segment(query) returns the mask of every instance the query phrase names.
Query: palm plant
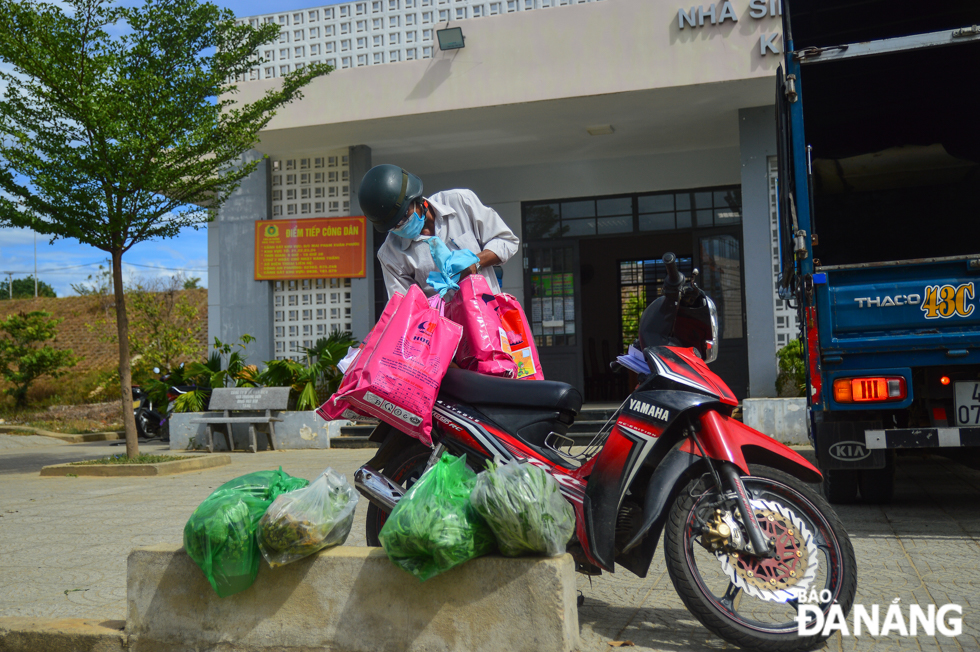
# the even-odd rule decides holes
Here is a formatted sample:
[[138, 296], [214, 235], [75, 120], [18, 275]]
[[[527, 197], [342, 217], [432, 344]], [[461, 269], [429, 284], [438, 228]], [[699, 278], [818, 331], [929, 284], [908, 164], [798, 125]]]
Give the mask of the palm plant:
[[[257, 368], [253, 365], [246, 365], [245, 346], [256, 339], [250, 335], [244, 333], [235, 345], [222, 342], [215, 337], [214, 347], [206, 363], [194, 362], [185, 365], [173, 373], [168, 380], [170, 385], [194, 385], [194, 389], [178, 396], [174, 402], [174, 412], [203, 412], [213, 389], [226, 387], [230, 380], [237, 387], [254, 387], [257, 383]], [[228, 364], [224, 365], [223, 356], [228, 355]], [[234, 346], [240, 347], [241, 351], [233, 350]]]
[[337, 368], [337, 364], [346, 354], [349, 348], [357, 343], [350, 332], [337, 332], [328, 337], [318, 339], [312, 347], [303, 349], [306, 359], [306, 364], [289, 359], [268, 361], [265, 369], [256, 378], [257, 383], [266, 386], [291, 387], [296, 410], [312, 410], [322, 404], [327, 397], [338, 389], [343, 375]]

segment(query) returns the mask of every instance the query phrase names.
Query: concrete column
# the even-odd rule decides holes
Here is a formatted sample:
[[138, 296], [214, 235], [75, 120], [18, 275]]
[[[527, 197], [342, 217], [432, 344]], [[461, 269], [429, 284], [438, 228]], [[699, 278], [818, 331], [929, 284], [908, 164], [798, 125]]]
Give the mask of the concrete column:
[[[367, 221], [366, 254], [366, 277], [351, 280], [352, 320], [352, 330], [355, 338], [362, 342], [374, 324], [374, 252], [373, 241], [375, 231], [370, 221]], [[358, 199], [357, 191], [364, 176], [371, 167], [372, 153], [370, 147], [363, 145], [349, 147], [349, 198], [351, 215], [362, 215]]]
[[254, 281], [254, 237], [256, 221], [271, 219], [271, 166], [262, 153], [255, 150], [250, 150], [241, 157], [243, 162], [260, 160], [258, 167], [240, 186], [219, 210], [216, 219], [208, 225], [208, 258], [209, 276], [208, 309], [208, 339], [210, 347], [216, 337], [223, 342], [235, 342], [245, 333], [257, 338], [247, 349], [248, 362], [255, 364], [274, 358], [273, 327], [273, 296], [272, 281]]
[[775, 350], [774, 277], [772, 255], [768, 179], [768, 157], [776, 155], [775, 111], [773, 106], [739, 109], [743, 239], [745, 272], [748, 362], [749, 368], [749, 396], [755, 398], [775, 396], [775, 381], [777, 373]]

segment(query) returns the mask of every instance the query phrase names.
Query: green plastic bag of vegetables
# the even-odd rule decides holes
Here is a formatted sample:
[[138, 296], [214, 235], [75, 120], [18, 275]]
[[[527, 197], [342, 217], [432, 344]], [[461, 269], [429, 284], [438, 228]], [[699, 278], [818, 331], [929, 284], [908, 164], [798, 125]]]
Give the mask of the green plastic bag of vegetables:
[[257, 542], [262, 555], [271, 567], [277, 567], [305, 557], [327, 547], [342, 544], [346, 539], [352, 527], [358, 494], [343, 476], [329, 467], [306, 487], [283, 494], [277, 497], [261, 518], [256, 535]]
[[561, 493], [558, 482], [545, 470], [530, 463], [512, 462], [497, 466], [492, 463], [488, 464], [488, 469], [477, 476], [474, 489], [470, 497], [471, 504], [490, 526], [502, 554], [512, 557], [528, 554], [541, 554], [556, 556], [564, 553], [575, 528], [574, 509]]
[[414, 484], [398, 502], [379, 533], [379, 539], [392, 562], [424, 581], [469, 560], [492, 551], [495, 546], [493, 534], [471, 505], [469, 498], [474, 486], [476, 474], [466, 466], [465, 459], [446, 454]]
[[281, 467], [277, 470], [261, 471], [238, 477], [222, 485], [203, 501], [190, 517], [184, 529], [184, 547], [190, 557], [202, 570], [219, 597], [226, 597], [248, 588], [255, 580], [261, 558], [255, 538], [257, 524], [269, 506], [280, 494], [302, 488], [309, 484], [307, 480], [290, 476], [282, 471]]

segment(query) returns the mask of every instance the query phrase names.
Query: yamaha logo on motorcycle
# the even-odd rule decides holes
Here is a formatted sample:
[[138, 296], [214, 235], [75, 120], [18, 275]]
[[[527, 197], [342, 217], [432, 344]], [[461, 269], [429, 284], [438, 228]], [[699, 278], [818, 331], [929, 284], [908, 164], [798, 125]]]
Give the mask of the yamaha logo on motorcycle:
[[670, 420], [670, 412], [666, 408], [655, 406], [639, 400], [628, 399], [629, 405], [628, 410], [637, 414], [648, 416], [658, 420], [666, 422]]

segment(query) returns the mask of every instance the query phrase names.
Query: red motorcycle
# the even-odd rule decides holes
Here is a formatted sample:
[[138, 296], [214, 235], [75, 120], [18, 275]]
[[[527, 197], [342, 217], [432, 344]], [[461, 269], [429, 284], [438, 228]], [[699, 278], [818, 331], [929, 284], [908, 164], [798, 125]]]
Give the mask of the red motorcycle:
[[370, 500], [366, 523], [368, 545], [379, 546], [378, 533], [399, 497], [445, 451], [465, 457], [473, 470], [482, 470], [487, 460], [522, 460], [550, 471], [576, 512], [576, 531], [568, 547], [578, 571], [592, 575], [614, 571], [617, 564], [645, 578], [662, 534], [667, 570], [686, 607], [707, 628], [725, 640], [754, 650], [785, 651], [810, 649], [828, 638], [820, 633], [800, 637], [801, 603], [816, 603], [825, 616], [835, 602], [848, 614], [856, 592], [856, 564], [852, 545], [831, 506], [806, 483], [820, 483], [821, 473], [798, 453], [730, 417], [738, 403], [728, 386], [706, 366], [717, 357], [718, 315], [710, 298], [696, 285], [696, 269], [688, 282], [678, 270], [673, 253], [662, 257], [668, 271], [663, 294], [646, 309], [641, 319], [639, 345], [646, 368], [637, 387], [585, 450], [575, 449], [566, 434], [583, 402], [578, 390], [564, 382], [503, 379], [451, 368], [443, 380], [433, 416], [433, 449], [383, 423], [370, 436], [381, 445], [374, 458], [355, 473], [355, 486]]

